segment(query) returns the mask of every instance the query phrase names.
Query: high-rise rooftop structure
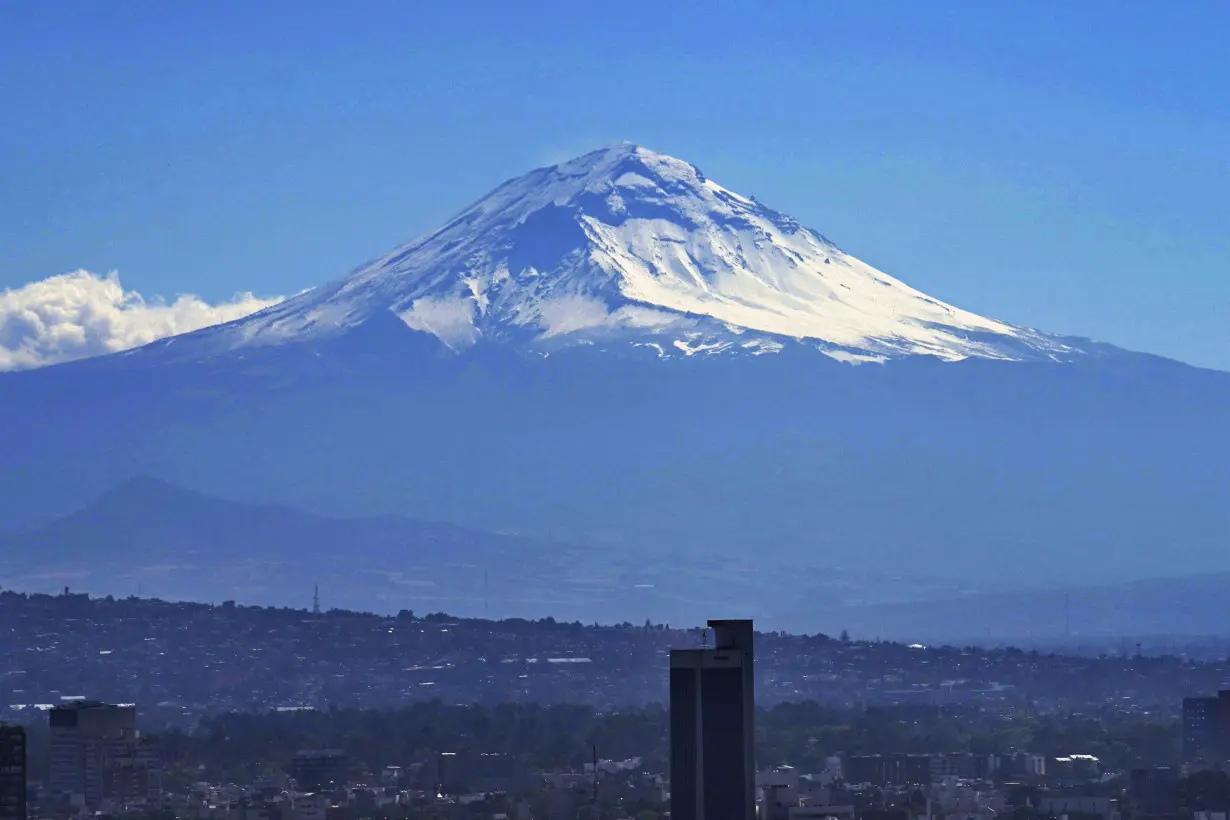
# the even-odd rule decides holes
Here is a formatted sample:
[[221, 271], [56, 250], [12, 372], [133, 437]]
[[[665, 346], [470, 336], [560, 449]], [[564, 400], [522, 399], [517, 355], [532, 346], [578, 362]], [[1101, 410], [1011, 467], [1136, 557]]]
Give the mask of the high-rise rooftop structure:
[[26, 734], [22, 727], [0, 725], [0, 820], [27, 820], [27, 765]]
[[712, 620], [707, 623], [714, 633], [714, 648], [672, 650], [670, 657], [671, 820], [755, 820], [754, 712], [754, 667], [753, 626], [751, 620]]

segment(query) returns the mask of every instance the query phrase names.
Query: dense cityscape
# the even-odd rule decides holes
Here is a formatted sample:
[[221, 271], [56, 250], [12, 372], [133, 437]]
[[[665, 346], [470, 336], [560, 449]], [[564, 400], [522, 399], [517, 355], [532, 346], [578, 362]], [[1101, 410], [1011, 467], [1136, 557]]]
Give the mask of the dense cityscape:
[[[493, 704], [508, 702], [581, 703], [607, 708], [666, 702], [668, 650], [702, 644], [705, 632], [649, 624], [589, 625], [542, 620], [479, 620], [406, 612], [394, 617], [344, 611], [299, 610], [90, 597], [73, 593], [54, 596], [0, 592], [0, 650], [8, 660], [0, 685], [0, 708], [52, 703], [63, 697], [85, 696], [118, 702], [136, 702], [171, 723], [203, 714], [297, 707], [387, 707], [422, 699]], [[1199, 660], [1175, 654], [1137, 655], [1134, 645], [1114, 654], [1086, 655], [969, 647], [930, 647], [843, 637], [839, 627], [834, 635], [759, 634], [757, 641], [757, 700], [762, 704], [811, 700], [837, 707], [907, 703], [949, 704], [975, 702], [1036, 711], [1106, 708], [1176, 717], [1182, 697], [1216, 690], [1230, 678], [1230, 660]]]
[[[625, 624], [609, 626], [522, 620], [490, 621], [403, 612], [397, 616], [91, 597], [66, 591], [58, 596], [0, 593], [0, 652], [6, 660], [0, 695], [6, 729], [0, 775], [20, 767], [31, 817], [68, 817], [82, 814], [225, 818], [514, 817], [658, 817], [671, 811], [672, 734], [667, 706], [680, 698], [667, 684], [676, 658], [716, 652], [713, 630]], [[1230, 806], [1230, 785], [1217, 762], [1230, 757], [1230, 700], [1214, 696], [1230, 677], [1230, 663], [1166, 654], [1065, 655], [1007, 648], [935, 647], [863, 640], [839, 635], [755, 635], [754, 789], [761, 817], [952, 818], [1191, 815]]]

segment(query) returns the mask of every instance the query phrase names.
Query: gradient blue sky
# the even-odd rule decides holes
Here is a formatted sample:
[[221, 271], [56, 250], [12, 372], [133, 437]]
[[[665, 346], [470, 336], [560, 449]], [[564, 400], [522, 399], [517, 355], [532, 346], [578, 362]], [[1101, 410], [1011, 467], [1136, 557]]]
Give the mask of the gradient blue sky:
[[1230, 54], [1230, 4], [1101, 2], [498, 2], [41, 2], [0, 3], [0, 289], [71, 269], [119, 270], [127, 286], [149, 294], [197, 293], [215, 300], [241, 290], [287, 294], [329, 279], [432, 227], [506, 178], [623, 138], [686, 159], [726, 186], [790, 213], [847, 250], [937, 297], [997, 318], [1230, 369]]

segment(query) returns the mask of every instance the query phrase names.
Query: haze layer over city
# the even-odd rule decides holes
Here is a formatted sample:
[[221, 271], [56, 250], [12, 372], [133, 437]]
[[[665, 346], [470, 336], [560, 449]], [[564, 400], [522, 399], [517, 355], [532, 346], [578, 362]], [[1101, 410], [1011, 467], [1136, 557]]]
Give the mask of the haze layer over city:
[[230, 820], [596, 820], [976, 820], [1064, 818], [1225, 820], [1230, 812], [1230, 255], [1223, 221], [1230, 192], [1227, 8], [1063, 3], [478, 3], [48, 4], [21, 1], [0, 9], [0, 468], [0, 819], [113, 817]]

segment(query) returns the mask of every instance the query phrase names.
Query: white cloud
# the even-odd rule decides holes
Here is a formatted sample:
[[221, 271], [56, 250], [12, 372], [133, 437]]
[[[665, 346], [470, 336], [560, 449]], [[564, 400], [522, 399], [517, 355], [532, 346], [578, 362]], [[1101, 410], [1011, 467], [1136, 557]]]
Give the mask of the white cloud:
[[82, 269], [0, 292], [0, 371], [30, 368], [129, 349], [162, 338], [237, 319], [280, 302], [282, 297], [262, 298], [243, 292], [227, 302], [211, 304], [193, 295], [179, 295], [172, 303], [156, 298], [147, 301], [136, 291], [125, 291], [115, 271], [104, 277]]

